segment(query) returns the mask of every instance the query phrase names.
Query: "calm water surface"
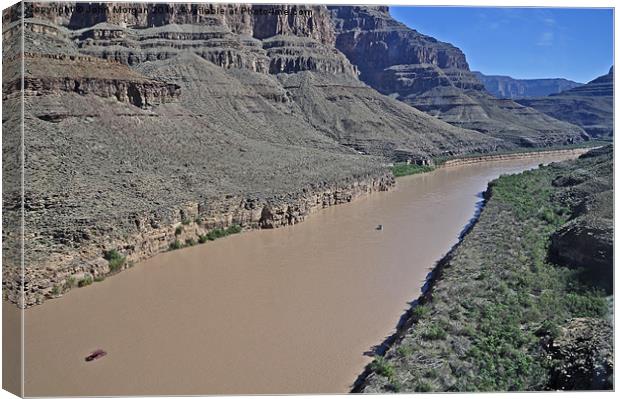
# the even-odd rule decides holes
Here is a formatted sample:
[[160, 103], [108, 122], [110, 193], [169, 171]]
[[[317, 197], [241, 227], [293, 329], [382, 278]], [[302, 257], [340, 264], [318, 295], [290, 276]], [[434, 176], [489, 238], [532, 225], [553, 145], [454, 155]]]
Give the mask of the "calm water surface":
[[[570, 157], [566, 155], [546, 156], [531, 159], [493, 162], [451, 168], [399, 179], [396, 190], [372, 195], [348, 204], [322, 210], [299, 225], [273, 230], [254, 231], [154, 257], [125, 272], [30, 309], [25, 312], [25, 395], [85, 395], [307, 393], [346, 392], [371, 358], [363, 354], [394, 332], [394, 327], [410, 301], [418, 297], [428, 271], [456, 242], [460, 231], [472, 216], [481, 191], [500, 174], [519, 172], [545, 163]], [[109, 355], [87, 364], [83, 357], [96, 348], [103, 348]], [[380, 223], [384, 231], [374, 229]]]

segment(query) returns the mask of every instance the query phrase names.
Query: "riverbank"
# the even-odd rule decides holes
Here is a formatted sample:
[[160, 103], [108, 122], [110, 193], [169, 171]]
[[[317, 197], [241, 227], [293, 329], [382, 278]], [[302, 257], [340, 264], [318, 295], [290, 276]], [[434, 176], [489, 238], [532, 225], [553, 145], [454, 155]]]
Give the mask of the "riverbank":
[[[282, 228], [254, 230], [151, 257], [118, 275], [83, 289], [77, 289], [25, 311], [26, 389], [27, 396], [189, 394], [345, 393], [351, 389], [351, 384], [371, 359], [374, 346], [393, 333], [395, 323], [424, 284], [431, 266], [457, 242], [462, 229], [470, 220], [488, 182], [503, 174], [519, 173], [545, 163], [567, 159], [567, 155], [534, 159], [481, 163], [402, 178], [392, 190], [365, 195], [352, 202], [319, 210], [303, 222]], [[93, 364], [82, 361], [84, 356], [99, 347], [109, 354]], [[143, 378], [134, 378], [137, 369]]]
[[[56, 298], [72, 289], [85, 286], [127, 269], [137, 263], [169, 250], [206, 242], [202, 237], [219, 236], [218, 232], [232, 228], [246, 230], [279, 228], [299, 223], [318, 210], [332, 206], [351, 202], [370, 193], [389, 190], [395, 183], [392, 175], [385, 170], [371, 175], [352, 177], [333, 183], [325, 182], [301, 188], [297, 191], [268, 197], [258, 197], [231, 195], [202, 202], [188, 202], [154, 212], [134, 213], [118, 221], [120, 227], [95, 234], [86, 233], [72, 245], [66, 245], [63, 249], [37, 262], [30, 263], [26, 269], [25, 285], [23, 303], [20, 299], [20, 286], [22, 279], [12, 277], [19, 276], [19, 266], [6, 262], [3, 272], [5, 276], [3, 294], [5, 299], [20, 306], [28, 307], [40, 304], [49, 299]], [[108, 259], [106, 254], [115, 253], [114, 259]]]
[[568, 148], [557, 148], [548, 150], [540, 149], [529, 151], [524, 151], [506, 152], [478, 155], [474, 155], [451, 158], [436, 158], [433, 164], [423, 165], [400, 163], [394, 164], [391, 168], [392, 174], [396, 177], [400, 177], [422, 173], [426, 173], [441, 168], [452, 167], [487, 162], [501, 161], [532, 158], [548, 155], [558, 155], [562, 154], [578, 156], [592, 149], [601, 147], [597, 141], [597, 145], [583, 146], [575, 146]]
[[526, 152], [502, 153], [486, 155], [476, 156], [460, 157], [443, 161], [437, 166], [444, 168], [466, 165], [483, 162], [500, 161], [519, 159], [533, 158], [546, 155], [560, 154], [573, 155], [577, 156], [583, 154], [596, 147], [575, 147], [577, 148], [546, 150], [542, 150]]
[[[269, 199], [238, 196], [228, 196], [203, 203], [191, 202], [152, 213], [133, 214], [121, 223], [131, 222], [130, 227], [113, 230], [113, 234], [85, 234], [68, 251], [55, 253], [45, 259], [42, 265], [33, 264], [26, 268], [26, 282], [24, 302], [21, 306], [30, 307], [61, 296], [72, 289], [86, 286], [129, 268], [136, 263], [150, 258], [160, 253], [206, 242], [204, 237], [215, 236], [220, 232], [232, 228], [244, 230], [267, 229], [293, 225], [301, 222], [320, 209], [350, 202], [374, 192], [387, 191], [395, 185], [394, 177], [429, 172], [437, 168], [428, 166], [402, 165], [404, 173], [385, 172], [367, 176], [351, 178], [339, 183], [323, 184], [304, 188], [296, 192], [274, 196]], [[488, 162], [516, 160], [558, 155], [577, 156], [587, 150], [583, 148], [573, 148], [508, 154], [499, 154], [453, 159], [438, 166], [442, 168]], [[16, 304], [20, 302], [20, 279], [5, 278], [3, 293], [6, 299]], [[17, 266], [6, 264], [4, 271], [5, 276], [19, 275]], [[108, 253], [118, 254], [113, 261], [105, 257]]]
[[[491, 183], [485, 195], [487, 201], [479, 219], [469, 232], [436, 266], [427, 284], [427, 289], [401, 319], [397, 331], [384, 342], [375, 359], [356, 382], [353, 392], [484, 391], [566, 389], [610, 389], [613, 364], [613, 351], [607, 299], [612, 265], [613, 227], [609, 227], [613, 216], [612, 150], [603, 147], [583, 156], [578, 160], [550, 166], [513, 176], [505, 176]], [[553, 254], [564, 253], [567, 248], [576, 248], [581, 254], [565, 260]]]

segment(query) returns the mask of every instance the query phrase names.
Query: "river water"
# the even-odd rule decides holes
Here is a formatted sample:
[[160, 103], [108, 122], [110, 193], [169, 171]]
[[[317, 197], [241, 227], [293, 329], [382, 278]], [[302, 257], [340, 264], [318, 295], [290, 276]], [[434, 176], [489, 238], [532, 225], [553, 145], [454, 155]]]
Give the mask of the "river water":
[[[395, 190], [371, 195], [351, 203], [321, 210], [299, 225], [274, 230], [252, 231], [189, 248], [158, 255], [118, 275], [25, 311], [25, 394], [31, 396], [76, 395], [320, 393], [346, 392], [371, 358], [366, 353], [393, 333], [399, 318], [419, 293], [432, 266], [456, 243], [460, 232], [474, 213], [477, 201], [488, 182], [502, 174], [519, 172], [545, 163], [575, 156], [556, 154], [521, 160], [499, 161], [440, 169], [427, 174], [399, 178]], [[108, 352], [107, 357], [88, 363], [83, 360], [88, 353], [100, 347]], [[375, 230], [378, 223], [384, 226], [383, 231]]]

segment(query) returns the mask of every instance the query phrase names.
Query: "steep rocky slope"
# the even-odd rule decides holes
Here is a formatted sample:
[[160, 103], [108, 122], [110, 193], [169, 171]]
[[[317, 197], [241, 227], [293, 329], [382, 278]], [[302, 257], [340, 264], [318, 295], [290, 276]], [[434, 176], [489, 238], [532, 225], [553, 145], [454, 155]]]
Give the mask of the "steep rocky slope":
[[396, 21], [389, 15], [388, 7], [347, 7], [329, 6], [336, 29], [336, 47], [345, 54], [360, 71], [360, 79], [382, 93], [399, 99], [427, 113], [456, 126], [475, 130], [506, 140], [518, 146], [541, 146], [577, 142], [587, 138], [585, 132], [576, 126], [557, 120], [535, 110], [506, 99], [497, 99], [486, 92], [483, 85], [469, 69], [465, 56], [458, 48], [419, 33]]
[[552, 183], [558, 190], [555, 200], [570, 209], [572, 217], [569, 221], [556, 231], [552, 238], [550, 248], [550, 257], [555, 263], [584, 270], [583, 278], [609, 293], [613, 293], [613, 181], [613, 152], [611, 146], [593, 150], [581, 156], [580, 167], [569, 170], [556, 178]]
[[561, 78], [537, 79], [516, 79], [508, 76], [490, 75], [485, 75], [481, 72], [473, 71], [476, 78], [482, 82], [486, 90], [495, 97], [502, 98], [516, 99], [534, 97], [547, 96], [553, 94], [557, 94], [563, 91], [584, 85], [584, 84]]
[[517, 101], [526, 106], [534, 108], [555, 118], [580, 126], [593, 137], [605, 139], [613, 138], [613, 79], [614, 75], [612, 66], [608, 74], [601, 76], [582, 86], [567, 90], [555, 95], [528, 99], [521, 99]]
[[[500, 140], [494, 140], [478, 132], [456, 128], [375, 91], [357, 79], [356, 69], [333, 45], [335, 35], [326, 7], [276, 7], [290, 14], [216, 14], [198, 9], [199, 5], [90, 4], [88, 12], [75, 6], [68, 14], [46, 4], [28, 4], [22, 33], [17, 7], [4, 11], [3, 105], [8, 112], [3, 120], [5, 175], [20, 169], [20, 67], [24, 64], [25, 130], [25, 279], [19, 275], [18, 251], [5, 258], [4, 296], [17, 303], [21, 283], [25, 289], [24, 306], [34, 305], [75, 286], [117, 270], [103, 255], [114, 250], [126, 259], [122, 267], [167, 249], [172, 244], [190, 242], [215, 229], [235, 225], [248, 229], [280, 226], [299, 222], [316, 209], [348, 201], [373, 191], [388, 189], [394, 182], [385, 164], [393, 160], [421, 160], [436, 155], [492, 151], [508, 147]], [[10, 221], [19, 219], [21, 199], [19, 184], [4, 190], [5, 241], [17, 243], [18, 231]], [[142, 7], [143, 13], [122, 12]], [[274, 8], [258, 6], [255, 12]], [[21, 54], [22, 34], [26, 53]]]
[[[25, 146], [26, 276], [24, 282], [16, 271], [15, 257], [7, 260], [5, 285], [12, 289], [7, 296], [16, 301], [20, 284], [25, 283], [27, 305], [33, 305], [72, 287], [77, 282], [113, 272], [103, 256], [113, 249], [128, 259], [124, 266], [167, 249], [171, 243], [190, 242], [214, 229], [234, 225], [246, 228], [276, 227], [299, 222], [317, 208], [345, 202], [372, 191], [388, 189], [394, 182], [385, 164], [395, 161], [425, 162], [431, 157], [490, 152], [524, 146], [569, 143], [581, 139], [569, 124], [561, 133], [552, 118], [544, 135], [530, 127], [540, 114], [510, 102], [503, 107], [519, 109], [507, 114], [497, 107], [483, 112], [511, 115], [513, 124], [498, 134], [489, 134], [466, 118], [457, 117], [449, 124], [382, 93], [360, 80], [357, 59], [338, 50], [341, 27], [326, 6], [298, 6], [108, 3], [26, 3], [22, 33], [19, 5], [5, 10], [3, 17], [3, 104], [9, 112], [3, 121], [4, 130], [13, 134], [3, 140], [7, 174], [19, 171], [20, 67], [24, 65]], [[469, 72], [463, 54], [457, 49], [424, 37], [426, 45], [419, 48], [397, 40], [390, 43], [393, 53], [414, 54], [422, 62], [435, 62], [448, 89], [482, 86]], [[21, 199], [18, 185], [4, 194], [5, 221], [18, 220]], [[505, 127], [509, 117], [491, 122]], [[370, 52], [371, 56], [382, 58], [384, 54]]]
[[460, 391], [591, 390], [613, 390], [613, 310], [609, 308], [613, 300], [613, 149], [609, 146], [585, 154], [576, 160], [553, 164], [517, 175], [504, 176], [491, 183], [485, 194], [486, 203], [477, 222], [459, 243], [434, 269], [430, 287], [405, 316], [398, 333], [393, 337], [387, 353], [379, 353], [355, 387], [357, 392]]

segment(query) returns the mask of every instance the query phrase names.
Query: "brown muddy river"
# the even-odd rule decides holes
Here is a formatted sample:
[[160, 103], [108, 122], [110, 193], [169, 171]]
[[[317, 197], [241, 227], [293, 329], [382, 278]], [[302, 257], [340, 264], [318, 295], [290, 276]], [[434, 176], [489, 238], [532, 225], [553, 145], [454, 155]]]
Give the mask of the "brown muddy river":
[[[530, 159], [492, 162], [437, 170], [432, 173], [401, 178], [393, 191], [375, 194], [348, 204], [321, 210], [299, 225], [274, 230], [252, 231], [194, 247], [161, 254], [103, 282], [70, 293], [25, 311], [25, 392], [28, 396], [175, 394], [345, 393], [371, 358], [364, 353], [393, 333], [396, 323], [413, 299], [417, 298], [430, 268], [449, 250], [472, 215], [487, 183], [501, 174], [519, 172], [542, 163], [575, 156], [549, 155]], [[87, 364], [83, 358], [98, 347], [108, 351], [108, 356]], [[375, 229], [378, 224], [385, 226], [381, 232]]]

